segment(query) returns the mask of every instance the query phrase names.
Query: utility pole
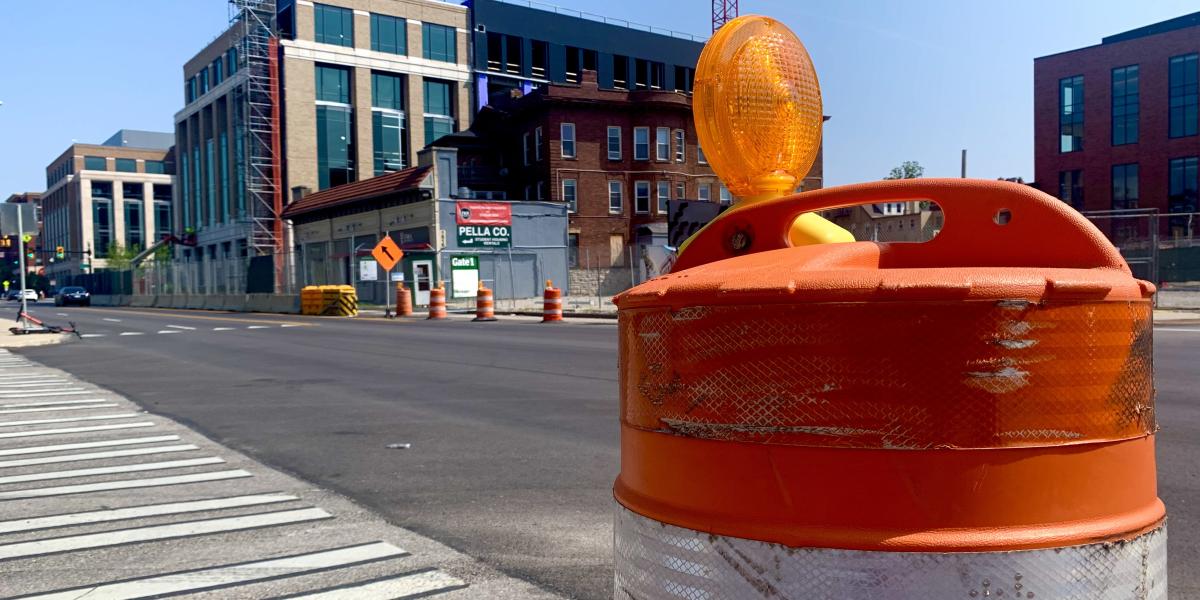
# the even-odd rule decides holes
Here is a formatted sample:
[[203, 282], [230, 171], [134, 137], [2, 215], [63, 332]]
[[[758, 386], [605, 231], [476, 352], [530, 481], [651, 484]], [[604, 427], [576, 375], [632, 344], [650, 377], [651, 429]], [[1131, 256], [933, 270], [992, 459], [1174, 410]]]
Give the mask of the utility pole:
[[26, 286], [26, 256], [23, 223], [22, 210], [23, 206], [18, 206], [16, 211], [17, 215], [18, 235], [18, 239], [20, 244], [19, 263], [19, 268], [20, 272], [19, 277], [19, 292], [21, 304], [21, 314], [27, 313], [27, 300], [24, 293]]
[[967, 149], [962, 149], [961, 154], [961, 178], [967, 178]]

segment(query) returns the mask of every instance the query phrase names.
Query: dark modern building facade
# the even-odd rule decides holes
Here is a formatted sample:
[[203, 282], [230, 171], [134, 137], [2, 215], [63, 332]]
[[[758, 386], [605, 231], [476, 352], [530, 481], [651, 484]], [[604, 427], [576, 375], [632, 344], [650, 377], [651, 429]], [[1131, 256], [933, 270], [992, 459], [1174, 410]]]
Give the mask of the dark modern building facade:
[[549, 83], [579, 84], [584, 71], [595, 71], [600, 89], [680, 91], [690, 93], [696, 64], [705, 39], [687, 34], [540, 4], [539, 8], [498, 0], [468, 0], [473, 40], [472, 70], [474, 78], [476, 108], [483, 108], [495, 94], [506, 94], [515, 88], [525, 93]]
[[1103, 38], [1100, 44], [1035, 59], [1035, 186], [1082, 211], [1129, 211], [1135, 209], [1154, 209], [1166, 217], [1158, 219], [1160, 235], [1176, 238], [1195, 235], [1198, 190], [1200, 185], [1200, 25], [1200, 12]]

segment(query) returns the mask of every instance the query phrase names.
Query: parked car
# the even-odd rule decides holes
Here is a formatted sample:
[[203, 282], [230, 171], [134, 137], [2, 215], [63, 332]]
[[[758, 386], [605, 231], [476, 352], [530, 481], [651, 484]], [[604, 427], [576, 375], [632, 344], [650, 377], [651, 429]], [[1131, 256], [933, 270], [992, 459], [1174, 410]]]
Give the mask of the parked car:
[[20, 296], [20, 290], [16, 289], [10, 289], [5, 295], [5, 299], [9, 302], [19, 300]]
[[62, 287], [55, 296], [54, 301], [56, 306], [64, 306], [72, 304], [83, 306], [90, 306], [90, 294], [85, 288], [76, 286]]
[[30, 289], [20, 290], [14, 289], [9, 291], [6, 297], [9, 301], [17, 301], [21, 300], [23, 295], [26, 301], [37, 302], [38, 298], [38, 294], [36, 290]]

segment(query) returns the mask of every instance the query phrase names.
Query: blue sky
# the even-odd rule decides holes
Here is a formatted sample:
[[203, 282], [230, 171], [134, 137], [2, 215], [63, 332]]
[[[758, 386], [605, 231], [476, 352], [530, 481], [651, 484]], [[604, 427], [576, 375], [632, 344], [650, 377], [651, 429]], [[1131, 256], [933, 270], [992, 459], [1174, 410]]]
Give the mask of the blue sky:
[[[958, 176], [960, 149], [969, 148], [969, 176], [986, 178], [1021, 176], [1032, 180], [1032, 58], [1099, 42], [1103, 36], [1195, 11], [1194, 1], [1174, 0], [1134, 3], [1124, 0], [994, 0], [989, 2], [956, 0], [853, 1], [843, 0], [741, 0], [741, 12], [771, 15], [792, 26], [811, 52], [822, 83], [826, 113], [834, 117], [825, 125], [826, 184], [833, 185], [878, 179], [903, 160], [919, 160], [929, 176]], [[171, 131], [173, 113], [182, 107], [182, 64], [227, 25], [226, 0], [2, 0], [4, 17], [0, 25], [0, 198], [12, 192], [43, 190], [45, 166], [74, 141], [99, 143], [119, 128]], [[708, 33], [710, 2], [698, 0], [556, 0], [561, 6], [698, 34]]]

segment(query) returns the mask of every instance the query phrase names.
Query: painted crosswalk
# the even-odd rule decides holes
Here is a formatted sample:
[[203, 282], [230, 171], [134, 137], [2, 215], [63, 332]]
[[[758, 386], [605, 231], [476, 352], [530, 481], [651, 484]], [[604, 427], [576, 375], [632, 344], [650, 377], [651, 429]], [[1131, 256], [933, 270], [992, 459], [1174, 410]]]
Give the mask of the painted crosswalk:
[[[243, 458], [229, 459], [225, 450], [160, 417], [149, 415], [109, 391], [97, 390], [0, 349], [0, 369], [6, 362], [21, 370], [0, 377], [0, 562], [6, 575], [0, 577], [0, 595], [53, 600], [70, 598], [109, 599], [144, 598], [192, 594], [220, 588], [229, 597], [309, 598], [322, 600], [355, 599], [422, 598], [471, 589], [464, 579], [368, 532], [357, 539], [345, 539], [340, 511], [323, 506], [328, 496], [306, 497], [309, 486], [295, 486], [295, 490], [263, 489], [260, 468]], [[117, 555], [117, 564], [137, 567], [136, 576], [104, 567]], [[213, 540], [227, 540], [229, 546], [215, 555], [211, 550]], [[187, 333], [192, 330], [179, 326], [162, 332]], [[283, 476], [268, 472], [272, 482]]]

